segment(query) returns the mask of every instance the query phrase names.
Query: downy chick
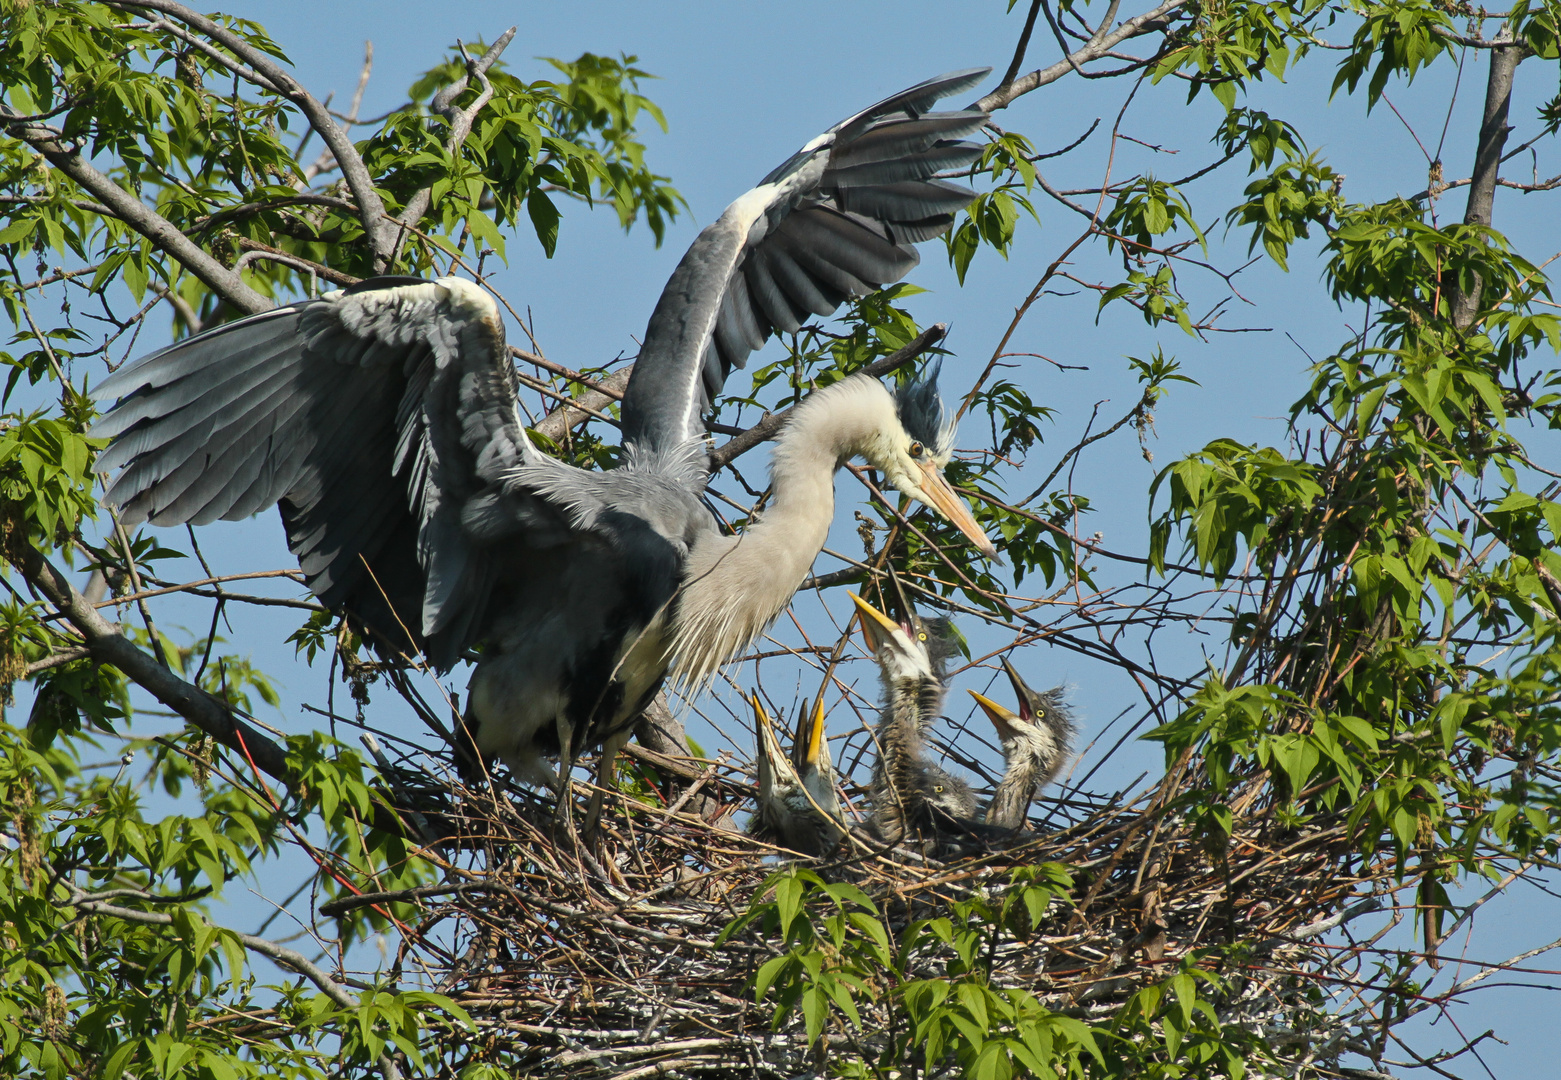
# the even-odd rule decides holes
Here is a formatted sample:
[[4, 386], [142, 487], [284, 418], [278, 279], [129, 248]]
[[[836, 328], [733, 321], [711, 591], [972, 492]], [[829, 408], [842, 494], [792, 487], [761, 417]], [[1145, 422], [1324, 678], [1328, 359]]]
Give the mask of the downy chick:
[[995, 726], [1005, 758], [1005, 772], [984, 815], [987, 824], [1013, 830], [1023, 825], [1030, 805], [1040, 787], [1051, 782], [1071, 755], [1076, 726], [1060, 686], [1041, 693], [1028, 687], [1005, 656], [1002, 661], [1019, 703], [1017, 713], [974, 691], [969, 691]]
[[925, 758], [925, 736], [941, 709], [947, 690], [944, 672], [946, 659], [957, 650], [951, 624], [945, 619], [923, 619], [913, 615], [914, 623], [901, 624], [853, 594], [868, 647], [878, 660], [884, 689], [882, 709], [875, 733], [879, 752], [870, 787], [870, 829], [885, 842], [898, 843], [910, 833], [930, 835], [965, 831], [962, 824], [976, 817], [977, 802], [968, 784]]
[[752, 834], [810, 856], [824, 855], [835, 847], [844, 835], [843, 814], [835, 792], [834, 777], [825, 730], [822, 695], [811, 711], [805, 708], [790, 758], [781, 753], [771, 719], [755, 693], [751, 698], [756, 720], [759, 809], [749, 827]]

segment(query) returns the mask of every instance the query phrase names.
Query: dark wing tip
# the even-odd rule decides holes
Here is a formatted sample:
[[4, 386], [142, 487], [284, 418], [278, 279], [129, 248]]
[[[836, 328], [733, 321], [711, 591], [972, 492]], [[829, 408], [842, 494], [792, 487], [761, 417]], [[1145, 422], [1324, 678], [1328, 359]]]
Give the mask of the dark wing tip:
[[973, 89], [994, 69], [988, 66], [951, 71], [929, 78], [883, 100], [859, 115], [875, 119], [899, 111], [915, 114], [925, 113], [940, 100]]

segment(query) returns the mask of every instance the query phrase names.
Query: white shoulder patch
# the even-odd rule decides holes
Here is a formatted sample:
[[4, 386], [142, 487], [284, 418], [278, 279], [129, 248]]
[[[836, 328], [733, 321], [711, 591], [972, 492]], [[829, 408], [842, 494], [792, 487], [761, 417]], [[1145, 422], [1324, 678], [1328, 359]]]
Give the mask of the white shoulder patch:
[[835, 132], [832, 130], [820, 134], [811, 140], [800, 149], [799, 153], [810, 153], [828, 144], [832, 143], [835, 137]]
[[439, 288], [448, 298], [452, 308], [464, 311], [479, 319], [488, 320], [496, 319], [498, 315], [498, 308], [492, 296], [478, 285], [465, 279], [454, 277], [445, 277], [436, 280], [433, 285]]
[[[721, 216], [729, 225], [733, 233], [745, 237], [747, 243], [755, 243], [763, 237], [766, 212], [779, 192], [779, 184], [767, 183], [749, 190], [729, 205]], [[756, 236], [753, 231], [756, 226], [761, 227]]]

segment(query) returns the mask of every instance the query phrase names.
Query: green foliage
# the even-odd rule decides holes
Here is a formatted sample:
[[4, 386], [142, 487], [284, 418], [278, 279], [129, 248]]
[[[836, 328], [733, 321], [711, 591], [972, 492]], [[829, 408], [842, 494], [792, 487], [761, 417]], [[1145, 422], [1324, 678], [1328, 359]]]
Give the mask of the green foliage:
[[78, 422], [33, 414], [0, 416], [0, 503], [6, 508], [0, 517], [1, 545], [26, 540], [49, 549], [76, 529], [81, 519], [95, 516], [90, 466], [95, 446], [83, 436]]
[[1219, 978], [1189, 961], [1169, 979], [1144, 985], [1107, 1019], [1091, 1022], [1044, 1007], [1032, 992], [997, 980], [998, 949], [1017, 949], [1052, 925], [1074, 885], [1069, 870], [1053, 863], [1013, 869], [1002, 886], [972, 892], [949, 902], [945, 914], [907, 920], [891, 917], [853, 884], [825, 881], [811, 870], [793, 867], [770, 876], [745, 913], [724, 929], [721, 941], [758, 934], [775, 953], [752, 974], [750, 985], [757, 1004], [772, 1004], [771, 1021], [776, 1030], [786, 1029], [800, 1012], [804, 1040], [811, 1046], [829, 1036], [829, 1069], [843, 1077], [956, 1074], [974, 1078], [1125, 1076], [1245, 1075], [1246, 1062], [1263, 1052], [1255, 1038], [1221, 1027], [1214, 1005], [1228, 992]]

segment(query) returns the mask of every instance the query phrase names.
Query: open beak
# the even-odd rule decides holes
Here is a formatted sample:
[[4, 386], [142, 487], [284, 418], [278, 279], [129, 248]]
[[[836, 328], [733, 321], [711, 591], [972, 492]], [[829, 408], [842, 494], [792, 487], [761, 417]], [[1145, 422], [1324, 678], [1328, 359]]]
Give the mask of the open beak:
[[892, 641], [896, 632], [903, 632], [898, 624], [888, 616], [852, 592], [850, 596], [857, 608], [863, 633], [869, 652], [876, 655], [884, 645]]
[[966, 503], [947, 482], [940, 467], [929, 461], [917, 462], [921, 473], [920, 483], [927, 502], [960, 530], [983, 555], [999, 563], [1002, 561], [998, 551], [980, 527]]
[[1005, 741], [1013, 738], [1021, 732], [1024, 720], [1017, 714], [978, 692], [968, 691], [989, 718], [997, 730], [999, 737]]
[[1003, 656], [1001, 661], [1005, 671], [1008, 676], [1018, 701], [1020, 718], [1027, 723], [1034, 724], [1036, 720], [1032, 703], [1039, 696], [1027, 686], [1007, 657]]

